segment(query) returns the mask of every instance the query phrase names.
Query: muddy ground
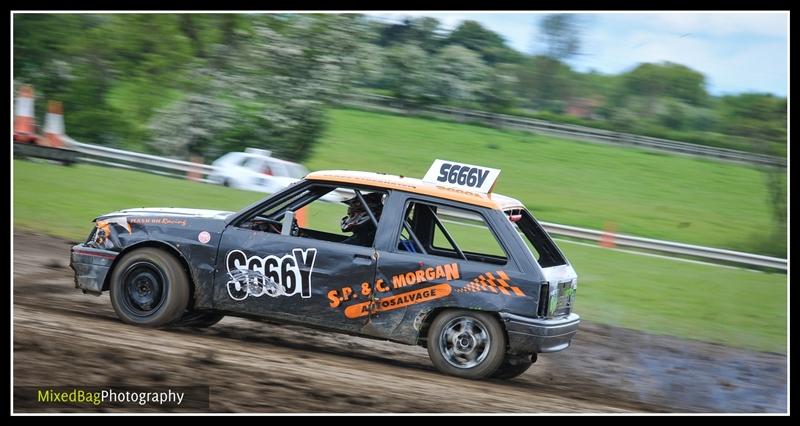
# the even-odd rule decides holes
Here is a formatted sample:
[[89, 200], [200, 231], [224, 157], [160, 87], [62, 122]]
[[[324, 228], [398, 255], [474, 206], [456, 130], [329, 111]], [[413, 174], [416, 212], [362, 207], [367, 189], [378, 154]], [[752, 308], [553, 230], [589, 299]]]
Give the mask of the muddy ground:
[[[68, 267], [70, 242], [25, 232], [14, 232], [13, 377], [15, 386], [168, 386], [210, 385], [210, 412], [286, 412], [512, 412], [545, 413], [595, 412], [787, 412], [787, 360], [785, 355], [750, 351], [697, 341], [685, 340], [583, 322], [571, 348], [559, 353], [541, 355], [538, 362], [522, 376], [509, 381], [470, 381], [442, 375], [434, 370], [423, 348], [230, 317], [209, 329], [153, 330], [126, 325], [117, 319], [107, 293], [100, 297], [85, 295], [73, 287], [72, 272]], [[16, 407], [15, 412], [82, 410], [47, 407], [32, 409]]]

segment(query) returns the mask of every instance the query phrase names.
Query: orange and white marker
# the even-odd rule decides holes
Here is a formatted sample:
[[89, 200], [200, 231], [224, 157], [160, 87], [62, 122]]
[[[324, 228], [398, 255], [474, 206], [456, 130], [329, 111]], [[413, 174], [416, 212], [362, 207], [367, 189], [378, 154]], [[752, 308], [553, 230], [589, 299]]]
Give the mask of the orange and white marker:
[[58, 101], [48, 101], [48, 113], [45, 120], [45, 145], [52, 147], [63, 148], [65, 144], [63, 139], [64, 133], [63, 108], [62, 103]]
[[[203, 176], [202, 171], [198, 168], [191, 168], [187, 173], [187, 179], [195, 181], [201, 181]], [[192, 163], [196, 163], [201, 165], [204, 164], [202, 157], [197, 155], [193, 155], [189, 158]]]
[[613, 222], [606, 222], [604, 231], [601, 237], [599, 246], [607, 248], [613, 248], [616, 246], [615, 241], [615, 236], [617, 229], [617, 224]]
[[16, 142], [32, 142], [36, 140], [34, 117], [34, 95], [33, 88], [27, 84], [20, 87], [16, 105], [14, 124], [14, 131], [13, 140]]

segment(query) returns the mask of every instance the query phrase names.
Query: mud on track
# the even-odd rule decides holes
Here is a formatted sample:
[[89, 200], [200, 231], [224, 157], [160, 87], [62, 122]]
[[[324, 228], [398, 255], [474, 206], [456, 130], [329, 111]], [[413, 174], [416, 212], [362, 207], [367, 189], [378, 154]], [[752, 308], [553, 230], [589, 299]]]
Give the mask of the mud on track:
[[[70, 242], [20, 231], [14, 233], [14, 384], [18, 386], [97, 386], [150, 385], [170, 386], [209, 385], [211, 412], [456, 412], [786, 412], [786, 356], [779, 354], [763, 353], [585, 323], [581, 327], [571, 347], [564, 352], [542, 355], [529, 371], [512, 381], [468, 381], [436, 373], [422, 348], [231, 317], [208, 329], [150, 330], [127, 325], [117, 319], [107, 294], [100, 297], [85, 295], [73, 287], [72, 272], [67, 266]], [[77, 411], [47, 408], [35, 411]]]

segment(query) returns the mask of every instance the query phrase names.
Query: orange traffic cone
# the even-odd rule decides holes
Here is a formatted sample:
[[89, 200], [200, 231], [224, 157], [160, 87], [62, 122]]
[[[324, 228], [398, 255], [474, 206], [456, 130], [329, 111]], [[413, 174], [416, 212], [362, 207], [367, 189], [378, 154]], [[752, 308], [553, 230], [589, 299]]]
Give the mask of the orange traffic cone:
[[63, 108], [62, 103], [58, 101], [48, 101], [48, 113], [45, 120], [45, 141], [44, 145], [59, 148], [63, 148], [65, 144], [63, 139], [64, 133]]
[[612, 222], [606, 222], [604, 229], [604, 232], [600, 239], [600, 247], [611, 248], [615, 247], [615, 243], [614, 241], [617, 228], [616, 223]]
[[17, 142], [28, 143], [36, 141], [36, 137], [34, 120], [34, 95], [33, 88], [27, 84], [20, 87], [16, 105], [14, 124], [14, 130], [13, 141]]

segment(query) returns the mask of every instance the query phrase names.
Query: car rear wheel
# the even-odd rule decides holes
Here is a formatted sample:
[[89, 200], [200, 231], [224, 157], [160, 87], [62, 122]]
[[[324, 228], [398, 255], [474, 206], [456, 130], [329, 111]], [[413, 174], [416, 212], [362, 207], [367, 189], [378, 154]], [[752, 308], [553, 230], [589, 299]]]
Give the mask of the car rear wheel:
[[486, 313], [463, 310], [452, 310], [443, 313], [436, 317], [429, 328], [427, 344], [428, 350], [431, 360], [436, 368], [443, 373], [470, 379], [481, 379], [489, 377], [501, 366], [505, 359], [506, 336], [503, 329], [499, 322], [491, 315]]
[[159, 327], [169, 325], [182, 317], [189, 303], [189, 277], [176, 257], [162, 249], [148, 247], [135, 250], [125, 255], [115, 267], [110, 278], [110, 293], [112, 304], [118, 316], [126, 323], [149, 327]]
[[515, 359], [511, 359], [507, 358], [495, 372], [491, 376], [492, 378], [506, 380], [514, 378], [522, 374], [528, 370], [535, 361], [538, 356], [534, 353], [531, 357], [527, 357]]

